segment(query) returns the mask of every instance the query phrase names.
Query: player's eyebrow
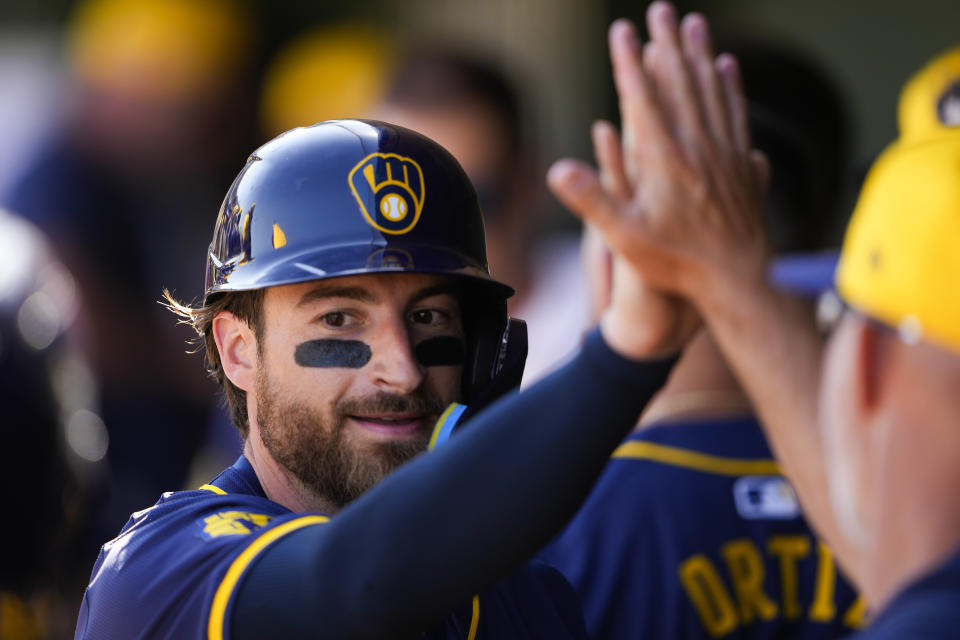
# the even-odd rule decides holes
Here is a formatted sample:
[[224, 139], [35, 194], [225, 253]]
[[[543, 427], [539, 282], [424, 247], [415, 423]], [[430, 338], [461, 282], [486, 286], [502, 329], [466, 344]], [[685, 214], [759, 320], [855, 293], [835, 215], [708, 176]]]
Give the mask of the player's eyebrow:
[[445, 282], [426, 287], [414, 293], [407, 304], [411, 305], [430, 297], [438, 295], [448, 295], [458, 298], [458, 289], [453, 283]]
[[364, 302], [375, 303], [380, 300], [374, 293], [362, 287], [356, 286], [321, 285], [307, 291], [301, 298], [297, 304], [297, 307], [301, 307], [316, 301], [333, 298], [345, 298]]

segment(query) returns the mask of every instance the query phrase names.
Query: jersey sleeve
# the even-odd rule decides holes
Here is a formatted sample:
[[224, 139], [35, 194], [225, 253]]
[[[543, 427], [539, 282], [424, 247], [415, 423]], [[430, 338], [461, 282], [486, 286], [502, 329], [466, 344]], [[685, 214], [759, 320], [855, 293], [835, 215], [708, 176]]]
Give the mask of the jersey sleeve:
[[290, 532], [327, 523], [328, 517], [316, 514], [291, 514], [280, 506], [255, 496], [214, 494], [208, 491], [174, 493], [153, 507], [135, 514], [120, 535], [102, 548], [81, 606], [76, 638], [122, 638], [219, 639], [229, 637], [228, 615], [237, 585], [253, 560], [274, 542]]

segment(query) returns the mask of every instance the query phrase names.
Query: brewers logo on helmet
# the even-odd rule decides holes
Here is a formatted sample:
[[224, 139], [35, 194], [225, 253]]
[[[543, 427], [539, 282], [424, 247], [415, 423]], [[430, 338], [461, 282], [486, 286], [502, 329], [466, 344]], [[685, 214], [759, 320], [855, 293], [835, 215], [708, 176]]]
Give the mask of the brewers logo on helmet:
[[404, 234], [411, 230], [419, 220], [425, 194], [422, 171], [414, 159], [380, 152], [369, 155], [354, 167], [349, 174], [350, 187], [367, 221], [377, 229], [389, 234]]

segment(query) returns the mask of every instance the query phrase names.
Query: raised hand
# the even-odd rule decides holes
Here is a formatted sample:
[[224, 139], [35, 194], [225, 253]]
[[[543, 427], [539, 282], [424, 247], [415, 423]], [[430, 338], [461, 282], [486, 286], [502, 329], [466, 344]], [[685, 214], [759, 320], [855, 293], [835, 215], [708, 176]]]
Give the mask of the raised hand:
[[[623, 257], [609, 252], [602, 234], [588, 224], [585, 228], [582, 250], [593, 299], [593, 316], [602, 316], [603, 331], [608, 342], [621, 353], [635, 357], [650, 357], [672, 353], [680, 349], [700, 323], [699, 318], [689, 304], [649, 286], [638, 271]], [[633, 197], [633, 189], [627, 177], [621, 145], [616, 129], [608, 122], [598, 121], [592, 129], [594, 152], [598, 167], [598, 178], [603, 190], [612, 197], [627, 201]]]
[[611, 125], [600, 123], [593, 128], [600, 173], [575, 160], [561, 160], [551, 168], [547, 180], [557, 197], [601, 233], [616, 256], [627, 262], [650, 287], [663, 293], [680, 295], [699, 307], [718, 290], [714, 275], [763, 278], [767, 253], [761, 206], [768, 168], [761, 154], [751, 150], [745, 101], [736, 61], [730, 56], [714, 57], [708, 26], [702, 15], [690, 14], [679, 28], [672, 5], [656, 1], [648, 10], [647, 19], [652, 41], [643, 47], [632, 23], [622, 20], [613, 23], [608, 37], [623, 125], [619, 142]]

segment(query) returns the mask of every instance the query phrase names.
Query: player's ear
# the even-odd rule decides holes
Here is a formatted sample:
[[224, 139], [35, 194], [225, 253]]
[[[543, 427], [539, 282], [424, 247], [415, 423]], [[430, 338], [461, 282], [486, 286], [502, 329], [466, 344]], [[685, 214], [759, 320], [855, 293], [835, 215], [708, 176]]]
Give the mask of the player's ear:
[[891, 359], [896, 356], [892, 351], [896, 348], [890, 341], [896, 339], [892, 333], [862, 318], [858, 318], [858, 322], [855, 328], [855, 362], [853, 388], [855, 408], [862, 416], [867, 417], [879, 409], [881, 400], [884, 396], [883, 387], [890, 384], [890, 372]]
[[257, 359], [257, 348], [256, 337], [252, 329], [243, 321], [228, 311], [222, 311], [213, 319], [212, 330], [218, 350], [222, 368], [227, 378], [238, 388], [248, 392], [255, 388]]

